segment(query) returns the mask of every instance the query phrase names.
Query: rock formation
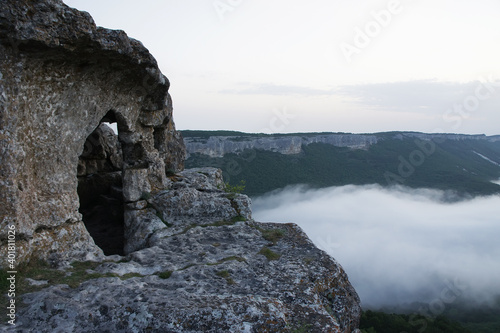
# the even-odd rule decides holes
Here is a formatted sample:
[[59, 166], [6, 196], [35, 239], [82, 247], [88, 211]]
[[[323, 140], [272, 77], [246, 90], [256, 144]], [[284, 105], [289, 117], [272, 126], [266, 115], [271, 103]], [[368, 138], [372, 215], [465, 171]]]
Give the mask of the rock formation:
[[[70, 262], [89, 260], [97, 263], [85, 272], [87, 279], [81, 284], [58, 284], [50, 280], [25, 280], [43, 287], [18, 299], [16, 327], [4, 324], [18, 332], [297, 332], [357, 332], [360, 314], [359, 299], [341, 266], [314, 245], [296, 225], [253, 222], [248, 196], [227, 191], [220, 170], [209, 168], [182, 170], [185, 154], [182, 138], [175, 128], [172, 117], [172, 103], [168, 93], [169, 83], [159, 70], [155, 60], [141, 43], [127, 37], [126, 33], [96, 27], [89, 15], [67, 7], [59, 0], [5, 0], [0, 3], [0, 233], [2, 256], [6, 259], [8, 226], [16, 226], [16, 263], [21, 271], [24, 263], [46, 260], [61, 277], [73, 277]], [[117, 135], [104, 123], [117, 123]]]
[[136, 231], [140, 250], [131, 253], [124, 259], [109, 257], [91, 272], [104, 277], [86, 281], [76, 288], [70, 288], [66, 285], [55, 285], [23, 297], [26, 305], [19, 314], [20, 321], [17, 327], [28, 332], [53, 332], [47, 327], [56, 327], [66, 332], [292, 332], [302, 329], [312, 332], [353, 332], [358, 324], [360, 312], [358, 298], [341, 266], [324, 252], [318, 249], [295, 224], [258, 223], [250, 220], [247, 196], [227, 192], [220, 189], [223, 184], [220, 169], [205, 168], [185, 171], [172, 176], [169, 187], [144, 201], [142, 205], [150, 207], [143, 211], [143, 230]]
[[302, 152], [302, 146], [314, 143], [323, 143], [332, 145], [338, 147], [348, 147], [354, 149], [366, 149], [371, 145], [377, 143], [378, 139], [376, 135], [352, 134], [323, 134], [302, 136], [296, 135], [267, 135], [263, 134], [246, 136], [243, 132], [241, 136], [211, 136], [208, 138], [201, 138], [194, 136], [184, 138], [188, 155], [198, 153], [212, 157], [222, 157], [226, 154], [233, 153], [239, 153], [247, 149], [256, 149], [276, 152], [287, 155], [298, 154]]
[[[184, 139], [188, 158], [193, 154], [197, 153], [211, 157], [222, 157], [227, 154], [234, 153], [238, 154], [247, 149], [265, 150], [287, 155], [299, 154], [303, 151], [302, 147], [315, 143], [322, 143], [338, 147], [345, 147], [353, 149], [367, 149], [371, 146], [387, 138], [390, 133], [366, 134], [334, 133], [324, 133], [300, 135], [300, 133], [283, 135], [253, 134], [242, 133], [238, 136], [233, 135], [221, 136], [215, 135], [211, 136], [209, 131], [185, 131], [188, 135]], [[496, 142], [500, 140], [500, 136], [473, 135], [455, 134], [430, 134], [414, 132], [395, 132], [391, 137], [400, 140], [407, 138], [415, 138], [427, 141], [438, 141], [451, 140], [455, 141], [472, 140], [492, 142]]]
[[[161, 73], [155, 60], [141, 43], [127, 37], [126, 33], [96, 27], [91, 17], [86, 13], [68, 8], [60, 1], [9, 1], [0, 3], [0, 157], [1, 190], [0, 195], [0, 238], [5, 239], [8, 225], [16, 225], [17, 237], [17, 258], [20, 263], [32, 256], [53, 259], [99, 256], [100, 252], [86, 231], [79, 209], [78, 185], [77, 175], [104, 173], [109, 164], [98, 164], [99, 160], [85, 157], [86, 151], [102, 143], [89, 137], [102, 122], [117, 123], [123, 160], [111, 161], [111, 166], [123, 174], [123, 200], [127, 203], [138, 201], [143, 193], [165, 188], [165, 170], [179, 170], [183, 168], [184, 146], [172, 120], [172, 103], [168, 94], [169, 82]], [[124, 221], [131, 225], [135, 221]]]

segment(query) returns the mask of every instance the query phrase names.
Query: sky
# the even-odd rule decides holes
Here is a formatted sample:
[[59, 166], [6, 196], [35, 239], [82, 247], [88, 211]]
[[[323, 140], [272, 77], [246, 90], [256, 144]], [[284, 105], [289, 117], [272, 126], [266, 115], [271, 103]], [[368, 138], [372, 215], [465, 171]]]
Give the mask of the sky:
[[253, 218], [258, 221], [289, 222], [297, 223], [318, 247], [332, 255], [344, 268], [360, 297], [364, 307], [400, 306], [414, 302], [424, 302], [434, 315], [453, 302], [461, 300], [489, 301], [491, 296], [500, 295], [500, 263], [500, 244], [498, 240], [500, 225], [496, 217], [500, 216], [500, 196], [478, 197], [472, 200], [446, 203], [447, 193], [430, 189], [384, 188], [377, 185], [361, 186], [351, 186], [311, 189], [304, 186], [289, 187], [253, 200]]
[[171, 81], [170, 92], [174, 102], [174, 119], [178, 129], [220, 129], [250, 132], [317, 132], [322, 131], [364, 133], [396, 130], [496, 135], [500, 133], [497, 127], [500, 119], [500, 21], [498, 17], [500, 2], [496, 0], [369, 0], [344, 1], [336, 0], [287, 1], [241, 0], [63, 0], [70, 6], [89, 12], [99, 26], [124, 30], [129, 36], [141, 41], [156, 58], [162, 71]]

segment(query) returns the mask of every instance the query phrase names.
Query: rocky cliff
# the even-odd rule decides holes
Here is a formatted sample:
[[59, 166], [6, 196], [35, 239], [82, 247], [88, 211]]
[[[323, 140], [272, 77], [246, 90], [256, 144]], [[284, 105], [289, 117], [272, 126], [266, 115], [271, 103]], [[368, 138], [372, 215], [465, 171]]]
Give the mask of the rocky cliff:
[[[244, 195], [224, 192], [221, 172], [217, 169], [205, 168], [187, 170], [171, 176], [168, 188], [139, 203], [147, 209], [134, 211], [142, 216], [143, 223], [140, 228], [132, 231], [140, 249], [125, 257], [109, 256], [86, 273], [93, 278], [72, 288], [65, 284], [52, 285], [40, 275], [34, 283], [46, 283], [42, 290], [26, 295], [24, 299], [25, 307], [20, 311], [17, 329], [21, 332], [54, 332], [53, 327], [62, 332], [295, 332], [355, 332], [360, 317], [359, 299], [341, 266], [324, 252], [316, 248], [304, 233], [294, 224], [257, 223], [250, 218], [249, 199]], [[59, 269], [60, 274], [77, 275], [69, 267]]]
[[299, 154], [302, 150], [303, 145], [308, 145], [312, 143], [323, 143], [339, 147], [346, 147], [354, 149], [365, 149], [371, 145], [377, 143], [378, 139], [376, 135], [348, 134], [329, 134], [307, 135], [303, 136], [299, 135], [246, 135], [244, 133], [240, 136], [212, 136], [206, 137], [188, 136], [184, 139], [188, 155], [198, 153], [206, 155], [210, 157], [222, 157], [226, 154], [231, 153], [238, 153], [248, 149], [255, 149], [276, 152], [287, 155]]
[[[5, 0], [0, 3], [0, 229], [2, 267], [18, 270], [16, 296], [8, 296], [17, 306], [12, 321], [1, 328], [18, 332], [298, 332], [357, 332], [360, 314], [359, 299], [341, 266], [325, 253], [316, 248], [297, 226], [290, 224], [259, 223], [252, 220], [249, 197], [226, 190], [221, 170], [208, 168], [183, 170], [185, 150], [181, 135], [175, 130], [168, 81], [159, 70], [155, 60], [141, 43], [127, 37], [126, 33], [96, 27], [90, 15], [67, 7], [59, 0]], [[118, 136], [109, 129], [105, 123], [117, 123]], [[8, 230], [15, 230], [14, 246], [8, 236]], [[14, 254], [14, 264], [6, 261], [8, 251]]]
[[421, 140], [431, 141], [438, 141], [449, 140], [456, 141], [471, 140], [495, 142], [500, 140], [500, 136], [471, 135], [455, 134], [431, 134], [412, 132], [396, 132], [392, 135], [389, 133], [367, 134], [335, 133], [276, 134], [272, 135], [264, 134], [255, 134], [239, 133], [239, 135], [216, 135], [220, 132], [202, 131], [184, 131], [185, 135], [184, 140], [186, 147], [188, 159], [193, 154], [199, 153], [214, 158], [223, 156], [230, 153], [240, 153], [247, 149], [254, 149], [275, 152], [286, 155], [300, 154], [303, 150], [302, 147], [315, 143], [321, 143], [331, 145], [337, 147], [344, 147], [354, 149], [366, 149], [372, 145], [374, 145], [388, 137], [401, 140], [407, 138], [417, 138]]

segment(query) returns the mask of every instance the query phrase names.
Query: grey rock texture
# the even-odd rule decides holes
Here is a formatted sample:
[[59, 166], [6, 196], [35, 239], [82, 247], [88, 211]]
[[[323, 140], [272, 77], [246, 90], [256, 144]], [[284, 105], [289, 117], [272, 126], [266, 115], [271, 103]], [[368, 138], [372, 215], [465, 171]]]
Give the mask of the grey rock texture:
[[[326, 253], [318, 249], [295, 224], [256, 223], [248, 216], [242, 221], [230, 217], [241, 216], [233, 202], [218, 202], [226, 194], [220, 188], [220, 170], [207, 168], [187, 171], [175, 176], [168, 190], [149, 199], [155, 208], [146, 209], [146, 216], [141, 217], [143, 229], [150, 225], [149, 236], [142, 235], [139, 239], [148, 240], [143, 249], [131, 253], [120, 261], [104, 260], [92, 273], [117, 276], [96, 278], [82, 283], [79, 287], [70, 288], [66, 285], [54, 285], [24, 296], [24, 306], [19, 313], [18, 332], [263, 332], [295, 332], [303, 328], [308, 332], [357, 332], [360, 314], [359, 299], [341, 266]], [[178, 191], [190, 189], [204, 193], [203, 197], [189, 197], [177, 211], [160, 210], [158, 201], [168, 206], [165, 193]], [[222, 206], [212, 215], [196, 208], [200, 201], [203, 206], [215, 201]], [[163, 213], [166, 219], [173, 218], [173, 226], [162, 225], [154, 211]]]
[[239, 153], [246, 149], [251, 149], [266, 150], [288, 155], [302, 153], [302, 146], [314, 143], [323, 143], [333, 145], [339, 147], [347, 147], [355, 149], [366, 149], [371, 145], [377, 143], [378, 139], [376, 135], [350, 134], [319, 134], [314, 136], [282, 135], [275, 136], [271, 135], [233, 137], [235, 136], [213, 136], [208, 138], [185, 137], [185, 142], [188, 158], [190, 154], [200, 153], [212, 157], [222, 157], [226, 154], [231, 153]]
[[[97, 268], [101, 272], [115, 272], [124, 273], [138, 271], [145, 276], [122, 280], [118, 278], [101, 278], [83, 283], [80, 287], [73, 289], [63, 285], [53, 286], [25, 297], [26, 307], [19, 315], [21, 322], [18, 327], [21, 332], [137, 332], [292, 332], [302, 327], [307, 328], [307, 332], [354, 332], [360, 314], [357, 297], [341, 267], [326, 254], [318, 250], [295, 225], [277, 225], [240, 222], [231, 226], [202, 228], [198, 227], [181, 234], [162, 239], [156, 246], [134, 253], [128, 263], [106, 263]], [[258, 228], [283, 230], [287, 236], [268, 248], [282, 256], [278, 259], [271, 261], [259, 253], [261, 248], [269, 245]], [[163, 279], [155, 274], [166, 271], [174, 272], [169, 278]]]
[[[0, 3], [0, 223], [1, 254], [6, 252], [5, 242], [7, 225], [15, 225], [17, 233], [17, 262], [27, 261], [31, 257], [51, 258], [78, 257], [85, 258], [103, 255], [87, 232], [78, 209], [77, 176], [100, 173], [106, 165], [124, 170], [123, 188], [127, 201], [138, 201], [137, 190], [157, 191], [165, 188], [167, 181], [166, 170], [182, 170], [185, 153], [182, 138], [175, 128], [172, 118], [172, 103], [168, 92], [169, 82], [160, 71], [154, 58], [140, 42], [129, 38], [124, 32], [98, 28], [88, 14], [68, 7], [59, 0], [38, 0], [32, 1], [4, 0]], [[123, 162], [104, 157], [106, 150], [90, 149], [98, 155], [88, 156], [88, 144], [103, 143], [103, 136], [92, 142], [89, 137], [101, 122], [117, 122]]]
[[225, 185], [222, 179], [222, 173], [220, 169], [208, 168], [188, 169], [177, 176], [171, 177], [174, 180], [168, 189], [159, 193], [150, 201], [153, 207], [162, 212], [163, 218], [167, 223], [175, 225], [188, 223], [207, 224], [222, 220], [230, 220], [240, 215], [244, 219], [251, 219], [250, 201], [247, 196], [235, 193], [228, 193], [224, 192]]
[[197, 168], [183, 171], [170, 176], [167, 188], [153, 195], [145, 201], [140, 201], [135, 205], [142, 205], [142, 209], [131, 208], [125, 212], [126, 230], [125, 254], [152, 246], [154, 240], [165, 236], [169, 236], [182, 231], [188, 226], [219, 224], [239, 220], [251, 220], [251, 202], [247, 196], [236, 193], [226, 193], [221, 170], [213, 168]]

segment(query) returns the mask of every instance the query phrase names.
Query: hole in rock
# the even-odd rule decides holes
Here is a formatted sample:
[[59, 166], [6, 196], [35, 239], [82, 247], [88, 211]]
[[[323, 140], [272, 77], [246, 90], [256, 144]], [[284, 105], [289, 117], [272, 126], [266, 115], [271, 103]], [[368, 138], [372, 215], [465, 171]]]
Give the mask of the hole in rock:
[[110, 127], [110, 123], [116, 121], [114, 115], [111, 110], [103, 119], [100, 125], [90, 134], [85, 143], [83, 151], [79, 159], [77, 172], [78, 176], [78, 192], [80, 203], [79, 211], [82, 215], [84, 224], [97, 245], [102, 249], [105, 255], [124, 254], [124, 212], [122, 170], [123, 159], [121, 146], [115, 131]]

